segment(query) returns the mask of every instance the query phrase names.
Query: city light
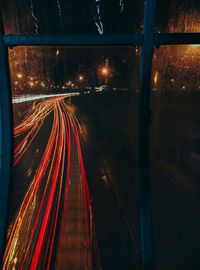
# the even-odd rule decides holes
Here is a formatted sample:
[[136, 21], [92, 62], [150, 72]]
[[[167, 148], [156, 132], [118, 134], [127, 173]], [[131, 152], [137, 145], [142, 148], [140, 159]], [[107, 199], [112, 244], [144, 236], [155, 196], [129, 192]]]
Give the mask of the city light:
[[17, 78], [22, 79], [23, 77], [22, 73], [18, 73], [17, 76]]
[[156, 85], [158, 81], [158, 72], [156, 70], [154, 77], [154, 84]]
[[79, 75], [78, 79], [79, 79], [80, 82], [84, 81], [84, 76], [83, 75]]
[[34, 83], [33, 82], [29, 82], [29, 84], [32, 88], [34, 85]]
[[45, 87], [45, 83], [43, 82], [41, 82], [41, 86], [44, 87]]
[[109, 74], [109, 68], [107, 67], [103, 67], [101, 71], [101, 74], [104, 76], [108, 76]]
[[113, 77], [114, 71], [114, 67], [110, 65], [109, 59], [106, 58], [104, 61], [104, 63], [99, 65], [97, 69], [97, 73], [98, 79], [101, 84], [106, 84], [106, 85], [108, 84], [111, 77]]
[[194, 44], [190, 45], [191, 47], [196, 48], [200, 47], [200, 44]]

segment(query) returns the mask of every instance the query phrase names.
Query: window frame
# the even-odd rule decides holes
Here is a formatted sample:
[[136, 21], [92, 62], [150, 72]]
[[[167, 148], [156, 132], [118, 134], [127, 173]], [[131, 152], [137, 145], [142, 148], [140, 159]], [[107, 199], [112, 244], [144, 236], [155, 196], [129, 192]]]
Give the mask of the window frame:
[[151, 220], [150, 187], [149, 164], [149, 131], [150, 109], [151, 76], [152, 66], [152, 60], [155, 47], [162, 45], [173, 45], [200, 44], [200, 33], [155, 33], [156, 0], [146, 0], [144, 14], [144, 33], [135, 33], [131, 35], [75, 35], [71, 36], [67, 35], [58, 36], [54, 35], [5, 35], [2, 21], [0, 21], [0, 96], [2, 131], [2, 165], [0, 179], [0, 202], [1, 206], [0, 219], [0, 251], [3, 245], [7, 210], [10, 176], [11, 178], [12, 164], [13, 134], [12, 131], [12, 111], [11, 92], [8, 56], [8, 48], [21, 45], [22, 46], [103, 46], [101, 45], [109, 46], [118, 45], [125, 46], [141, 46], [142, 52], [140, 66], [140, 82], [139, 101], [138, 146], [138, 179], [140, 186], [140, 217], [141, 239], [141, 253], [142, 269], [147, 270], [153, 269], [152, 227]]

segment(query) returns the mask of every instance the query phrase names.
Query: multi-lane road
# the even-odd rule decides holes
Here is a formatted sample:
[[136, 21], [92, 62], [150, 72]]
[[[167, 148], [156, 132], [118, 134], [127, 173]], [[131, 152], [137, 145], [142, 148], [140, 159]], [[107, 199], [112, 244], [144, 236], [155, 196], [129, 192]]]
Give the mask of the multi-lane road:
[[[28, 184], [25, 192], [8, 230], [5, 251], [3, 259], [3, 269], [52, 269], [53, 266], [57, 269], [71, 269], [78, 270], [102, 269], [101, 264], [95, 230], [91, 200], [82, 153], [81, 144], [84, 139], [84, 132], [75, 114], [72, 105], [65, 100], [65, 97], [56, 97], [42, 100], [33, 105], [25, 113], [25, 117], [14, 128], [15, 145], [14, 150], [14, 167], [17, 168], [25, 160], [32, 165], [31, 154], [34, 147], [34, 154], [40, 153], [40, 158], [37, 158], [33, 165], [27, 172]], [[46, 122], [50, 117], [50, 132], [47, 137], [45, 144], [37, 140], [41, 135], [41, 131]], [[20, 175], [15, 175], [14, 179], [16, 182]]]

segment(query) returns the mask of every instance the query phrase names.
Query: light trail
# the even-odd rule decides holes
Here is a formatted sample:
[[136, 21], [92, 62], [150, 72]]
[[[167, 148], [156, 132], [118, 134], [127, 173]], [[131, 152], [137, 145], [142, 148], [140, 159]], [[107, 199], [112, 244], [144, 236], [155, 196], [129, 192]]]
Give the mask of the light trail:
[[[46, 270], [52, 269], [52, 257], [56, 256], [56, 260], [62, 265], [72, 267], [71, 264], [83, 268], [87, 270], [94, 269], [102, 270], [95, 232], [91, 201], [82, 154], [80, 137], [85, 137], [81, 125], [70, 104], [65, 101], [65, 97], [57, 97], [43, 100], [39, 102], [30, 109], [26, 111], [26, 117], [14, 129], [15, 140], [19, 141], [16, 145], [14, 151], [14, 167], [18, 166], [19, 162], [23, 164], [23, 159], [29, 155], [30, 146], [34, 144], [38, 144], [37, 139], [38, 134], [42, 132], [44, 122], [48, 120], [50, 114], [54, 116], [50, 133], [47, 137], [47, 144], [42, 155], [41, 160], [36, 161], [37, 168], [31, 179], [30, 184], [26, 192], [18, 210], [9, 228], [7, 239], [7, 243], [3, 259], [3, 270], [12, 269], [25, 269], [36, 270], [39, 266]], [[68, 256], [73, 246], [80, 260], [72, 259], [63, 263], [61, 259], [63, 257], [62, 250], [58, 248], [55, 255], [53, 252], [55, 245], [56, 234], [67, 231], [73, 224], [74, 227], [81, 226], [84, 233], [80, 235], [78, 241], [73, 240], [73, 243], [68, 244], [59, 237], [59, 246], [69, 247]], [[83, 211], [79, 213], [75, 220], [69, 221], [62, 218], [75, 213], [70, 200], [78, 205], [82, 205]], [[80, 187], [82, 191], [75, 201], [76, 194], [75, 190]], [[84, 253], [79, 254], [81, 249]], [[92, 267], [95, 263], [96, 268]], [[72, 234], [71, 238], [75, 239]], [[81, 175], [77, 179], [77, 175]], [[61, 223], [59, 227], [59, 219]]]
[[32, 0], [30, 0], [31, 10], [31, 16], [32, 16], [35, 28], [35, 33], [38, 34], [39, 34], [39, 30], [38, 21], [37, 17], [35, 16], [33, 4]]
[[57, 5], [58, 9], [59, 19], [61, 28], [63, 28], [62, 14], [62, 12], [61, 5], [59, 0], [56, 0]]
[[124, 8], [124, 2], [125, 1], [121, 0], [119, 1], [120, 11], [121, 12], [123, 12]]
[[101, 1], [102, 0], [95, 0], [94, 15], [94, 21], [98, 31], [100, 35], [103, 35], [104, 31], [103, 26], [103, 24], [100, 13]]
[[[81, 145], [79, 137], [79, 133], [77, 128], [76, 121], [78, 121], [77, 118], [69, 114], [70, 116], [71, 125], [73, 130], [77, 146], [81, 165], [82, 181], [82, 185], [84, 193], [84, 200], [85, 212], [86, 230], [86, 242], [87, 250], [91, 250], [93, 248], [95, 249], [95, 254], [97, 259], [98, 269], [102, 269], [98, 247], [97, 243], [95, 230], [94, 223], [94, 219], [92, 214], [92, 210], [91, 199], [88, 186], [86, 175], [83, 158], [82, 155]], [[88, 259], [88, 269], [91, 269], [92, 265], [92, 258], [90, 253], [87, 253]], [[94, 242], [94, 247], [91, 246]], [[89, 227], [91, 231], [89, 233]], [[92, 239], [92, 236], [94, 236], [94, 239]]]
[[24, 95], [16, 96], [12, 98], [12, 102], [13, 104], [18, 103], [26, 102], [28, 101], [32, 101], [40, 99], [55, 97], [55, 98], [58, 97], [71, 97], [75, 96], [80, 95], [80, 92], [76, 92], [72, 93], [59, 94], [39, 95]]

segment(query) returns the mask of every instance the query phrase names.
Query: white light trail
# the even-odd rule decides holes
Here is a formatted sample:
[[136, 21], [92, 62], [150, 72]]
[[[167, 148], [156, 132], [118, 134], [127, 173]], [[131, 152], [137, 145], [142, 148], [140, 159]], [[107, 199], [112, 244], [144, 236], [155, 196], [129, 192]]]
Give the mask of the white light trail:
[[63, 96], [67, 97], [71, 97], [80, 95], [80, 93], [79, 92], [75, 92], [73, 93], [58, 94], [46, 95], [28, 95], [16, 96], [12, 98], [12, 102], [13, 104], [16, 103], [20, 103], [30, 101], [46, 98], [55, 97]]
[[39, 31], [38, 20], [35, 14], [34, 13], [34, 9], [32, 0], [30, 0], [31, 9], [31, 13], [33, 20], [35, 28], [35, 33], [38, 34], [39, 34]]
[[95, 23], [96, 27], [97, 25], [97, 29], [100, 35], [101, 34], [102, 35], [104, 31], [103, 30], [103, 25], [101, 21], [97, 22], [96, 20]]
[[61, 28], [63, 28], [62, 14], [62, 8], [61, 10], [60, 0], [56, 0], [58, 9], [59, 19]]
[[101, 0], [95, 0], [95, 4], [94, 19], [95, 24], [100, 35], [101, 33], [101, 36], [104, 32], [104, 29], [100, 14], [100, 12]]
[[121, 0], [119, 1], [120, 11], [121, 12], [123, 12], [124, 8], [124, 2], [125, 1]]

